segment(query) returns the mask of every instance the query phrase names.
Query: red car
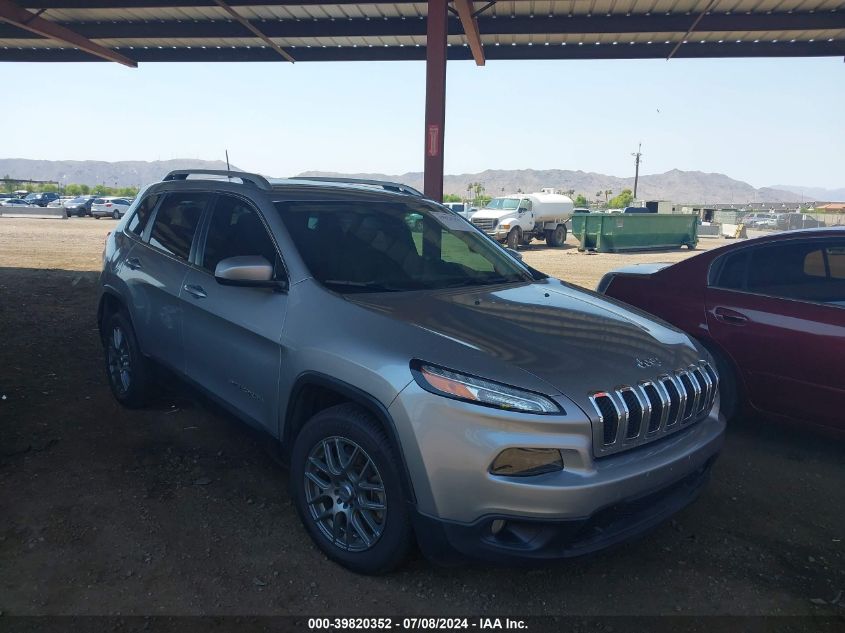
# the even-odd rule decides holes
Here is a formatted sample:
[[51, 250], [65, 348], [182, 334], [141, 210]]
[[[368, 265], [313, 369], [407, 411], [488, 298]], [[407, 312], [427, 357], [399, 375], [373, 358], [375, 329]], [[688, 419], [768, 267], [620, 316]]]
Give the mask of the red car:
[[722, 409], [728, 418], [744, 405], [768, 416], [845, 431], [845, 227], [781, 233], [739, 242], [708, 251], [676, 264], [647, 264], [619, 269], [604, 276], [596, 290], [658, 316], [698, 339], [714, 356], [721, 378]]

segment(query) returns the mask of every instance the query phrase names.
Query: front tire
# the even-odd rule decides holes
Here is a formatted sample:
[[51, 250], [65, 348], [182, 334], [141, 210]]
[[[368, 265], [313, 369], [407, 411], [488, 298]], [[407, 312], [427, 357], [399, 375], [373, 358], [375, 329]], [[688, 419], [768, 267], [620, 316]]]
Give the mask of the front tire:
[[522, 232], [519, 227], [515, 227], [510, 230], [507, 236], [506, 241], [507, 247], [513, 250], [517, 250], [519, 245], [522, 240]]
[[410, 517], [403, 493], [398, 459], [383, 429], [371, 415], [356, 405], [341, 404], [320, 412], [308, 421], [294, 442], [291, 457], [291, 494], [302, 522], [314, 542], [329, 558], [353, 571], [364, 574], [381, 574], [391, 571], [406, 560], [412, 541]]
[[730, 421], [736, 416], [740, 409], [741, 395], [741, 391], [737, 375], [733, 364], [721, 351], [714, 349], [712, 345], [705, 345], [715, 362], [716, 368], [719, 378], [720, 411], [724, 416], [726, 421]]
[[106, 371], [110, 387], [115, 398], [123, 405], [129, 408], [140, 408], [150, 400], [152, 389], [152, 378], [149, 361], [141, 353], [133, 327], [128, 317], [123, 312], [115, 312], [107, 318], [103, 328], [103, 341], [105, 349]]

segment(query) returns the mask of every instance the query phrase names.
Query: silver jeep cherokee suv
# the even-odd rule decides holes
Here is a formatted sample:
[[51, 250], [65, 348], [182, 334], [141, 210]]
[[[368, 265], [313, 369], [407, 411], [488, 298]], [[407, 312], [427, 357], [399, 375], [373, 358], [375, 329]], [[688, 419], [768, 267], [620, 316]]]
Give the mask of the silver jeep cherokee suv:
[[138, 408], [148, 399], [159, 367], [169, 368], [248, 423], [272, 436], [291, 464], [291, 493], [306, 530], [327, 556], [360, 573], [382, 573], [402, 563], [414, 541], [435, 561], [469, 557], [502, 560], [561, 558], [589, 553], [641, 534], [689, 503], [702, 487], [723, 441], [724, 421], [719, 415], [717, 379], [708, 353], [680, 331], [633, 308], [537, 272], [492, 241], [463, 218], [406, 187], [392, 183], [271, 180], [244, 172], [175, 172], [143, 190], [106, 242], [98, 315], [111, 391], [123, 405]]

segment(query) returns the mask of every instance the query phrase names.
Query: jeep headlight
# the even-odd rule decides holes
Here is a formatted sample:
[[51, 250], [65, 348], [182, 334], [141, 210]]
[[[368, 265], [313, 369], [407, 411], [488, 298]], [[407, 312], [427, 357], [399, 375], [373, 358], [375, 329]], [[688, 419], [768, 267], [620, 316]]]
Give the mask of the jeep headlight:
[[561, 407], [544, 395], [450, 370], [418, 361], [413, 361], [411, 367], [414, 377], [418, 385], [425, 390], [441, 396], [500, 409], [537, 414], [563, 414]]

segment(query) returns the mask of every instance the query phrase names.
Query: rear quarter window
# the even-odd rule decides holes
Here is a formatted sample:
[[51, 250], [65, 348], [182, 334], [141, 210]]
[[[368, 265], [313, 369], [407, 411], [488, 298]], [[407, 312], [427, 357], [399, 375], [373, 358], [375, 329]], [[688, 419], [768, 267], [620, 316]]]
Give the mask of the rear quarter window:
[[749, 253], [748, 249], [742, 249], [742, 250], [726, 254], [718, 259], [711, 268], [709, 283], [710, 286], [724, 289], [741, 290], [745, 288], [745, 283], [747, 272]]
[[141, 236], [152, 213], [161, 197], [161, 194], [152, 194], [145, 197], [138, 206], [130, 220], [127, 227], [127, 231], [137, 236]]

